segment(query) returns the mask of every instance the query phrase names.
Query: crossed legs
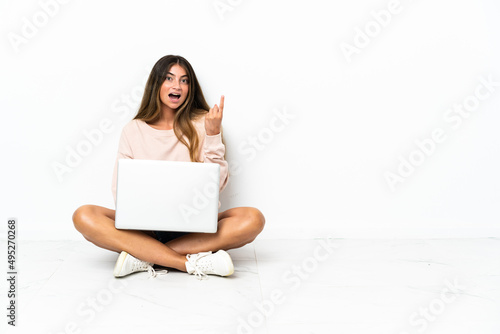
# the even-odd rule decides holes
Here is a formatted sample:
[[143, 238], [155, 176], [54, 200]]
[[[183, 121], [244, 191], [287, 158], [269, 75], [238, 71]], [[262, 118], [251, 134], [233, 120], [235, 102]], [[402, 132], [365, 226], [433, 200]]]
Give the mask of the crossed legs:
[[76, 229], [89, 241], [102, 248], [119, 253], [124, 251], [141, 260], [163, 266], [185, 271], [186, 254], [195, 254], [201, 252], [210, 251], [214, 252], [221, 249], [226, 250], [241, 247], [253, 241], [262, 230], [266, 221], [263, 215], [258, 209], [250, 207], [240, 207], [229, 209], [218, 214], [218, 229], [216, 233], [191, 233], [170, 241], [164, 244], [157, 240], [147, 232], [134, 230], [119, 230], [114, 227], [115, 211], [104, 207], [93, 205], [83, 205], [76, 210], [73, 215], [73, 221]]

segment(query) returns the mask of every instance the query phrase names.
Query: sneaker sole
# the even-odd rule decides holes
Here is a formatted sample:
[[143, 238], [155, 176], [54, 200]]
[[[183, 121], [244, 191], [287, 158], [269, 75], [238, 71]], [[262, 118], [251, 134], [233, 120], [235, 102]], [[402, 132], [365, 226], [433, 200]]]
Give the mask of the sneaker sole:
[[227, 260], [226, 263], [228, 263], [228, 267], [227, 265], [226, 267], [228, 274], [224, 275], [220, 275], [223, 276], [229, 276], [233, 274], [234, 272], [234, 266], [232, 260], [230, 256], [227, 252], [222, 250], [221, 252], [226, 259]]
[[127, 252], [123, 251], [120, 254], [118, 259], [115, 265], [113, 274], [114, 274], [115, 277], [121, 277], [120, 273], [122, 269], [124, 262], [128, 254]]

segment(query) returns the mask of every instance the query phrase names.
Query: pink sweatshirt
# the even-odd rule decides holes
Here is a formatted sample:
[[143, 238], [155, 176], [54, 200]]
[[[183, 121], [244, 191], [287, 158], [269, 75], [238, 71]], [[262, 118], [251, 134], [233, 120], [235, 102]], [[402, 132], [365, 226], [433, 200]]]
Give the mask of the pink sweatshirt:
[[[112, 190], [116, 208], [116, 199], [117, 169], [118, 159], [138, 159], [159, 160], [182, 161], [191, 161], [188, 148], [177, 139], [173, 130], [159, 130], [150, 126], [142, 120], [132, 120], [124, 126], [120, 138], [117, 157], [115, 162], [112, 181]], [[210, 136], [206, 134], [204, 125], [205, 123], [205, 116], [204, 115], [192, 123], [198, 132], [200, 141], [199, 152], [199, 157], [201, 161], [211, 163], [216, 163], [220, 165], [220, 192], [224, 189], [228, 181], [228, 164], [224, 157], [225, 153], [225, 145], [222, 143], [221, 134]], [[219, 200], [219, 207], [222, 205]]]

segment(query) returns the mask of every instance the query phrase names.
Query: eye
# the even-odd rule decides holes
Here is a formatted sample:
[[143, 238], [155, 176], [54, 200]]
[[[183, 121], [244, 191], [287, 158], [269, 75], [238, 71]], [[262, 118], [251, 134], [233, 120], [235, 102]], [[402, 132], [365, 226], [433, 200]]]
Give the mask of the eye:
[[183, 83], [188, 84], [189, 83], [188, 79], [182, 79], [182, 81]]
[[167, 76], [166, 80], [171, 81], [173, 78], [169, 76]]

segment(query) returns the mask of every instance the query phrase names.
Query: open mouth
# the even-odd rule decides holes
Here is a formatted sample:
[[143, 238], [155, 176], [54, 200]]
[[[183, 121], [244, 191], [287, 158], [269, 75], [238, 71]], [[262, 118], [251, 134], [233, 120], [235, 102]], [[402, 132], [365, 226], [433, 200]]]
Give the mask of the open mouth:
[[181, 96], [180, 94], [170, 93], [168, 96], [170, 100], [170, 101], [174, 102], [178, 102], [179, 101]]

